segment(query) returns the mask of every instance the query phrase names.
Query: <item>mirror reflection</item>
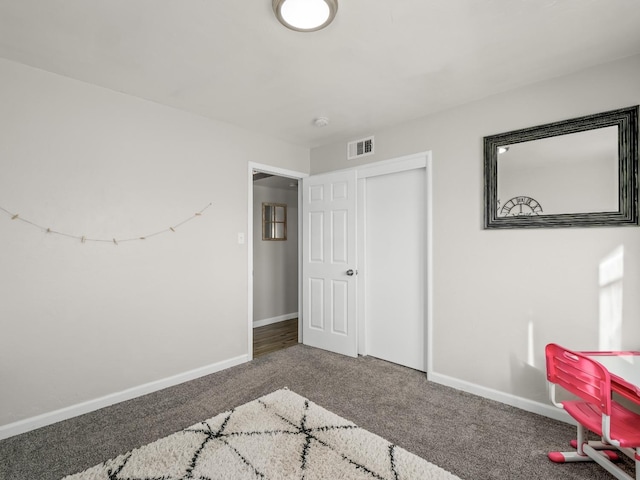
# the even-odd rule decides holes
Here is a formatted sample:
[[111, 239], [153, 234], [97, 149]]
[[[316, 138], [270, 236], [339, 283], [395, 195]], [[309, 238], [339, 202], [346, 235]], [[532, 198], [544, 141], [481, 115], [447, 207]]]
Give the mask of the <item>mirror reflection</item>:
[[618, 212], [618, 126], [603, 128], [498, 147], [497, 156], [498, 194], [498, 216], [539, 215], [550, 215], [567, 213]]

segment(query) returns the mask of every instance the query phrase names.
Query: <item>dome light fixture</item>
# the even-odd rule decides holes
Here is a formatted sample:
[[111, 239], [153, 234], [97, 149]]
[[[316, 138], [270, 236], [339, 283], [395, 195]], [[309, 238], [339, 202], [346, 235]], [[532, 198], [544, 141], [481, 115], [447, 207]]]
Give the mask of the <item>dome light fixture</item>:
[[337, 12], [338, 6], [338, 0], [272, 0], [273, 9], [277, 19], [286, 27], [293, 30], [301, 32], [313, 32], [324, 28], [332, 22]]

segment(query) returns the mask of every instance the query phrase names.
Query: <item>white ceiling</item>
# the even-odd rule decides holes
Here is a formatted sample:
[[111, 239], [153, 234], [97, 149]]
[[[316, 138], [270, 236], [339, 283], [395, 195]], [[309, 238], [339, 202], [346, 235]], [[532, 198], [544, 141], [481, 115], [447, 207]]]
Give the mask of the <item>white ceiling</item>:
[[[337, 19], [327, 29], [309, 34], [286, 30], [274, 17], [269, 0], [0, 0], [0, 56], [11, 60], [206, 116], [311, 148], [338, 140], [354, 139], [382, 128], [507, 90], [640, 53], [640, 0], [339, 0]], [[312, 121], [320, 115], [330, 118], [329, 126], [316, 128]]]

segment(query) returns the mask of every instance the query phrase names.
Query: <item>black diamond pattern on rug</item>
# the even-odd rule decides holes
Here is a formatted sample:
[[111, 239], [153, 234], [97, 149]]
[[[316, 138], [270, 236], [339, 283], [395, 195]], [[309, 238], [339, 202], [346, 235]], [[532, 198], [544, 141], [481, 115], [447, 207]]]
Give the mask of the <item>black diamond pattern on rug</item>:
[[453, 475], [415, 456], [298, 395], [285, 389], [276, 392], [222, 414], [70, 477], [65, 480], [158, 480], [283, 479], [317, 480], [324, 479], [385, 480], [418, 479], [457, 479]]

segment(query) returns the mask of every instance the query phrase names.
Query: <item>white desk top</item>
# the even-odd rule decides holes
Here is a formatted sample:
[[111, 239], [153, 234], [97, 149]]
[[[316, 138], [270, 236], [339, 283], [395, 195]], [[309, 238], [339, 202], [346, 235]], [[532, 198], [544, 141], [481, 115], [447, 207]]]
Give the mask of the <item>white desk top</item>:
[[610, 373], [619, 377], [631, 384], [640, 389], [640, 355], [625, 354], [615, 355], [599, 354], [597, 355], [586, 355], [590, 358], [602, 364]]

